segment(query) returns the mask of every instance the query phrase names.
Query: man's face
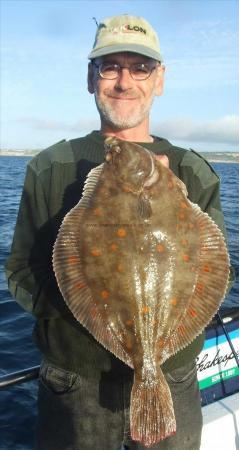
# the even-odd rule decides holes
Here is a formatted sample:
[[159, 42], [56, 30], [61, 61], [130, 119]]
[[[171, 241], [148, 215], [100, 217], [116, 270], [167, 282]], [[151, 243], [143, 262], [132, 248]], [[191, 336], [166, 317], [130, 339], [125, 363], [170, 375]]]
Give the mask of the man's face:
[[[127, 129], [135, 127], [148, 120], [149, 112], [155, 95], [161, 95], [163, 86], [163, 75], [164, 69], [157, 62], [139, 54], [129, 53], [122, 52], [95, 59], [95, 64], [89, 64], [88, 85], [88, 89], [90, 93], [94, 93], [96, 103], [102, 122], [116, 129]], [[147, 80], [134, 80], [131, 75], [127, 67], [135, 63], [148, 63], [155, 68]], [[100, 77], [97, 66], [104, 62], [108, 62], [118, 64], [123, 67], [120, 71], [117, 78], [112, 80], [104, 79]]]

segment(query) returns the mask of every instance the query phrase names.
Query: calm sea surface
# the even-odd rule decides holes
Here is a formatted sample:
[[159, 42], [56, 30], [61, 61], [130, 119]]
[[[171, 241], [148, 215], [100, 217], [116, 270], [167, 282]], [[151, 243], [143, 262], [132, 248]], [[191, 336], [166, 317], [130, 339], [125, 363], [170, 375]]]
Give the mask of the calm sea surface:
[[[0, 271], [0, 376], [18, 370], [24, 369], [39, 364], [40, 360], [40, 355], [31, 341], [31, 336], [34, 320], [31, 316], [23, 311], [11, 297], [7, 289], [2, 266], [9, 252], [23, 183], [26, 165], [30, 158], [26, 157], [7, 157], [0, 157], [1, 212], [0, 217], [1, 236]], [[29, 382], [0, 392], [0, 450], [33, 450], [33, 434], [36, 410], [37, 382]], [[221, 198], [228, 235], [229, 246], [232, 263], [239, 275], [239, 204], [238, 200], [239, 184], [239, 164], [232, 164], [214, 163], [213, 166], [221, 178]], [[239, 307], [239, 281], [237, 276], [237, 283], [224, 303], [224, 307]]]

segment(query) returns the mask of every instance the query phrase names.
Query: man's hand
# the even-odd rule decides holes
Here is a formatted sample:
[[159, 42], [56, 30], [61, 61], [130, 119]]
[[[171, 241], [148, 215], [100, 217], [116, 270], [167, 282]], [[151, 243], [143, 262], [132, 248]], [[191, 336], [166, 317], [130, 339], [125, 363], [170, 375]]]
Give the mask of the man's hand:
[[169, 160], [167, 156], [165, 155], [154, 155], [156, 156], [156, 160], [157, 158], [165, 167], [169, 168]]

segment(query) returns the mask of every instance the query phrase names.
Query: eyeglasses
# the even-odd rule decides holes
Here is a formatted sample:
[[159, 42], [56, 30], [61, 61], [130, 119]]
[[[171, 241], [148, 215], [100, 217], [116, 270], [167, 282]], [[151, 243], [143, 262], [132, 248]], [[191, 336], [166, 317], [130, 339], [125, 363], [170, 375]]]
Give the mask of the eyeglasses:
[[127, 68], [128, 69], [132, 79], [138, 81], [142, 81], [148, 79], [156, 68], [158, 64], [153, 63], [134, 63], [128, 66], [122, 66], [116, 63], [104, 62], [98, 65], [94, 61], [93, 63], [98, 69], [98, 73], [102, 79], [112, 80], [117, 79], [120, 73], [123, 68]]

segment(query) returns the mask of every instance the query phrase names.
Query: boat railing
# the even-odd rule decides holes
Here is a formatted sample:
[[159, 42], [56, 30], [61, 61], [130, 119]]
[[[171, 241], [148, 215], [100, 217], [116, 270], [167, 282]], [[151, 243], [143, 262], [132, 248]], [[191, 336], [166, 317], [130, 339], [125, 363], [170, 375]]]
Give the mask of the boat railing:
[[13, 385], [22, 383], [36, 379], [38, 379], [39, 375], [40, 366], [35, 366], [30, 368], [29, 368], [19, 371], [5, 375], [0, 377], [0, 389], [3, 389]]
[[[39, 378], [39, 374], [40, 366], [36, 366], [19, 371], [5, 375], [0, 377], [0, 390], [8, 387], [14, 385], [18, 384], [37, 379]], [[231, 314], [226, 314], [233, 317], [223, 317], [218, 312], [215, 316], [207, 328], [215, 326], [216, 324], [221, 326], [230, 347], [233, 355], [236, 361], [238, 368], [239, 366], [239, 359], [236, 350], [233, 345], [228, 332], [226, 329], [225, 325], [228, 321], [228, 318], [231, 320], [234, 318], [238, 319], [239, 315], [239, 310], [231, 311]]]

